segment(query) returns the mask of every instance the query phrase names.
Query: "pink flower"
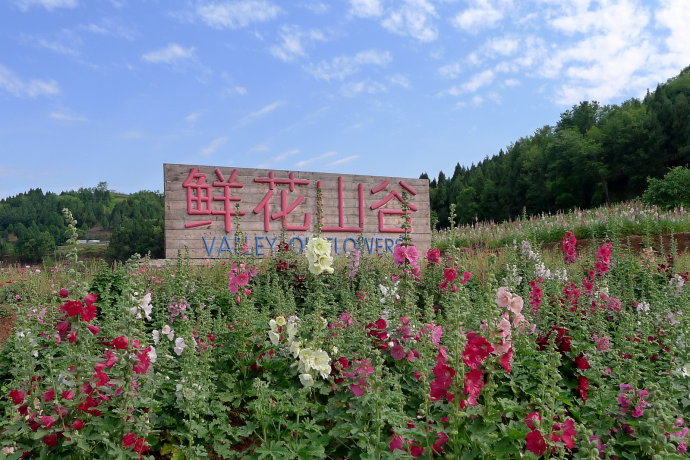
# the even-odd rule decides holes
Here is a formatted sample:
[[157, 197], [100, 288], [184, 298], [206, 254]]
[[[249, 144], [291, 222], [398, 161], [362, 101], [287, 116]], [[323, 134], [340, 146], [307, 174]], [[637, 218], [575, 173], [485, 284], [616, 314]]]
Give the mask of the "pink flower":
[[500, 360], [500, 364], [509, 375], [511, 372], [511, 364], [513, 353], [513, 351], [512, 346], [508, 351], [501, 356]]
[[78, 419], [77, 419], [72, 423], [71, 428], [72, 429], [76, 431], [81, 430], [84, 426], [85, 425], [84, 422]]
[[442, 454], [443, 452], [443, 447], [441, 447], [447, 443], [448, 443], [449, 439], [446, 433], [442, 432], [438, 432], [437, 435], [437, 441], [432, 445], [432, 449], [434, 453], [438, 454]]
[[88, 324], [90, 325], [87, 325], [88, 330], [94, 335], [97, 335], [100, 331], [100, 327], [92, 325]]
[[394, 248], [393, 255], [394, 263], [397, 265], [417, 265], [418, 259], [419, 257], [418, 252], [414, 244], [406, 245], [401, 244], [403, 243], [398, 243]]
[[393, 434], [389, 443], [389, 448], [390, 452], [394, 452], [396, 450], [400, 450], [404, 451], [404, 439], [403, 437], [399, 435]]
[[598, 250], [596, 260], [595, 268], [597, 272], [600, 277], [604, 274], [608, 272], [610, 267], [610, 262], [612, 243], [608, 242], [602, 245]]
[[55, 422], [55, 419], [51, 416], [50, 416], [45, 415], [40, 417], [41, 423], [42, 424], [44, 428], [49, 429], [52, 427]]

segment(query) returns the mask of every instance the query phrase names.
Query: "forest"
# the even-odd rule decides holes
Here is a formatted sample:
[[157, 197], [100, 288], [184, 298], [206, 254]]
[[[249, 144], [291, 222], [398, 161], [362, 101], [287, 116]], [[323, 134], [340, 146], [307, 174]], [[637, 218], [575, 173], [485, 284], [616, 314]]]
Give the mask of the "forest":
[[[662, 177], [673, 168], [687, 166], [690, 162], [690, 65], [677, 76], [649, 91], [641, 100], [632, 98], [619, 105], [602, 105], [595, 101], [584, 101], [563, 112], [554, 126], [547, 125], [538, 129], [530, 136], [521, 138], [496, 154], [468, 167], [457, 163], [451, 177], [442, 171], [430, 181], [432, 221], [438, 229], [449, 227], [450, 206], [455, 204], [456, 224], [486, 221], [500, 222], [520, 216], [588, 208], [639, 198], [647, 188], [648, 180]], [[163, 214], [163, 195], [157, 192], [143, 191], [128, 195], [113, 193], [103, 181], [98, 186], [57, 194], [36, 189], [0, 200], [0, 257], [13, 261], [35, 262], [56, 255], [56, 250], [66, 239], [62, 208], [68, 208], [77, 220], [81, 238], [109, 238], [107, 258], [123, 260], [136, 253], [162, 257], [164, 243]], [[426, 172], [419, 177], [430, 179]]]
[[[576, 208], [586, 209], [605, 204], [626, 201], [640, 196], [647, 187], [647, 178], [662, 178], [671, 168], [690, 164], [690, 67], [686, 67], [679, 75], [660, 85], [642, 99], [630, 99], [619, 105], [602, 105], [594, 101], [585, 101], [564, 112], [556, 124], [539, 128], [530, 136], [521, 138], [497, 154], [469, 167], [457, 163], [451, 177], [441, 172], [430, 181], [431, 208], [436, 213], [437, 228], [448, 228], [450, 204], [455, 204], [458, 224], [487, 220], [498, 222], [515, 217]], [[429, 178], [424, 172], [420, 177]]]

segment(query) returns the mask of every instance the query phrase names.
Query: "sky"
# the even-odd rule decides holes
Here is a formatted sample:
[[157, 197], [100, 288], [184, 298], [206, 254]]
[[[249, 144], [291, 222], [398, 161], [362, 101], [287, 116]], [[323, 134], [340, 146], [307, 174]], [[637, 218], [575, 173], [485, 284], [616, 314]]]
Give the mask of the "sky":
[[103, 180], [115, 191], [163, 190], [163, 163], [175, 163], [417, 178], [424, 171], [434, 178], [440, 170], [452, 175], [456, 162], [469, 167], [546, 125], [555, 125], [561, 113], [584, 99], [612, 105], [644, 94], [690, 65], [690, 0], [158, 0], [5, 0], [0, 3], [0, 199], [35, 188], [56, 192], [94, 186]]

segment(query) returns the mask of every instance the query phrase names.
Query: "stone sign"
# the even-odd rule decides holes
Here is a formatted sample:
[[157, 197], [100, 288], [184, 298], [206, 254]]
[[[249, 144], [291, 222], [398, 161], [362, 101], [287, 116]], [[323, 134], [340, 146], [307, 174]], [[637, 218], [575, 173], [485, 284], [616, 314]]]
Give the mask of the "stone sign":
[[[166, 258], [174, 258], [188, 250], [190, 258], [223, 258], [232, 254], [244, 243], [243, 253], [261, 257], [277, 251], [282, 237], [292, 250], [300, 253], [314, 232], [317, 216], [317, 188], [322, 192], [322, 235], [332, 241], [333, 255], [346, 254], [361, 243], [360, 251], [365, 254], [392, 252], [403, 233], [403, 192], [407, 193], [412, 227], [410, 233], [420, 252], [429, 249], [431, 240], [429, 190], [428, 179], [417, 179], [242, 168], [164, 164]], [[237, 234], [238, 222], [242, 233], [241, 239]]]

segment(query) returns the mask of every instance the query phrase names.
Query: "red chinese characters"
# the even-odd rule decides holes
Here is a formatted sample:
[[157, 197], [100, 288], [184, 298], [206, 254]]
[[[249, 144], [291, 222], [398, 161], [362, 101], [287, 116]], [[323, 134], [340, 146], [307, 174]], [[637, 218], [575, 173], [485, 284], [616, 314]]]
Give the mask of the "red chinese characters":
[[[213, 182], [213, 187], [218, 187], [223, 189], [223, 196], [212, 196], [212, 186], [206, 183], [206, 174], [198, 172], [198, 168], [192, 168], [188, 176], [182, 184], [186, 191], [187, 214], [192, 215], [224, 215], [224, 227], [226, 232], [232, 231], [232, 216], [236, 216], [236, 211], [232, 208], [231, 203], [235, 201], [240, 202], [241, 198], [232, 195], [232, 188], [242, 188], [243, 184], [235, 182], [238, 174], [237, 169], [234, 169], [227, 181], [220, 170], [217, 167], [214, 171], [218, 180]], [[210, 225], [213, 220], [203, 220], [201, 221], [186, 223], [184, 228], [193, 228], [201, 226]], [[222, 209], [218, 210], [214, 209], [212, 205], [213, 201], [223, 201]], [[244, 212], [239, 212], [239, 216], [244, 215]]]
[[[237, 205], [243, 198], [236, 195], [241, 188], [247, 197], [264, 196], [250, 205], [254, 215], [262, 214], [263, 230], [270, 233], [272, 221], [280, 221], [281, 230], [292, 231], [311, 231], [311, 216], [314, 211], [314, 186], [318, 189], [323, 189], [323, 182], [314, 178], [313, 182], [308, 179], [296, 177], [294, 172], [287, 173], [287, 177], [276, 177], [276, 172], [268, 171], [264, 177], [245, 178], [246, 185], [238, 181], [238, 169], [233, 169], [227, 179], [218, 167], [214, 171], [217, 180], [207, 184], [207, 175], [194, 166], [181, 186], [185, 189], [187, 214], [191, 216], [201, 216], [224, 215], [224, 230], [229, 233], [232, 229], [232, 217], [246, 215]], [[365, 231], [365, 223], [367, 210], [378, 218], [377, 231], [383, 233], [403, 233], [404, 229], [390, 221], [402, 223], [403, 209], [403, 194], [407, 193], [411, 200], [418, 192], [402, 179], [393, 185], [388, 178], [370, 189], [370, 199], [365, 192], [365, 183], [347, 182], [348, 177], [338, 176], [336, 180], [329, 179], [327, 186], [337, 188], [336, 202], [328, 202], [323, 205], [333, 210], [337, 208], [337, 216], [326, 212], [322, 231], [328, 232], [361, 233]], [[194, 228], [213, 224], [211, 218], [183, 224], [185, 228]], [[408, 201], [408, 216], [417, 211], [418, 207]], [[393, 220], [386, 216], [397, 216]]]
[[[358, 184], [358, 227], [345, 227], [344, 204], [344, 189], [342, 176], [339, 176], [337, 181], [338, 193], [338, 226], [325, 226], [321, 229], [326, 232], [350, 232], [355, 233], [364, 231], [364, 191], [363, 193], [364, 187], [362, 183]], [[321, 181], [318, 181], [317, 187], [321, 188]]]
[[[380, 209], [388, 203], [391, 199], [395, 198], [402, 203], [403, 201], [402, 195], [397, 191], [393, 190], [388, 193], [384, 198], [370, 206], [371, 211], [379, 208], [378, 215], [379, 232], [386, 233], [403, 233], [404, 229], [401, 227], [386, 227], [384, 220], [386, 215], [403, 215], [404, 211], [401, 209]], [[390, 184], [390, 180], [386, 180], [371, 190], [371, 194], [375, 194], [383, 190], [387, 190]], [[412, 196], [416, 196], [417, 192], [403, 180], [402, 179], [398, 184]], [[409, 202], [409, 206], [411, 213], [416, 211], [419, 209], [413, 204]]]
[[270, 171], [267, 178], [255, 178], [253, 182], [262, 183], [267, 183], [269, 186], [269, 190], [259, 204], [254, 208], [253, 213], [258, 214], [263, 211], [264, 215], [264, 231], [270, 231], [270, 220], [282, 219], [282, 228], [289, 231], [304, 231], [310, 229], [311, 216], [308, 212], [304, 214], [304, 220], [303, 225], [295, 225], [289, 224], [287, 219], [289, 214], [304, 201], [305, 197], [301, 194], [290, 204], [288, 204], [288, 191], [284, 189], [280, 190], [280, 196], [281, 210], [276, 213], [271, 213], [271, 205], [270, 201], [275, 192], [276, 184], [285, 184], [289, 186], [289, 191], [294, 193], [296, 185], [309, 185], [311, 181], [304, 179], [295, 179], [294, 173], [290, 171], [288, 179], [276, 179], [274, 171]]

